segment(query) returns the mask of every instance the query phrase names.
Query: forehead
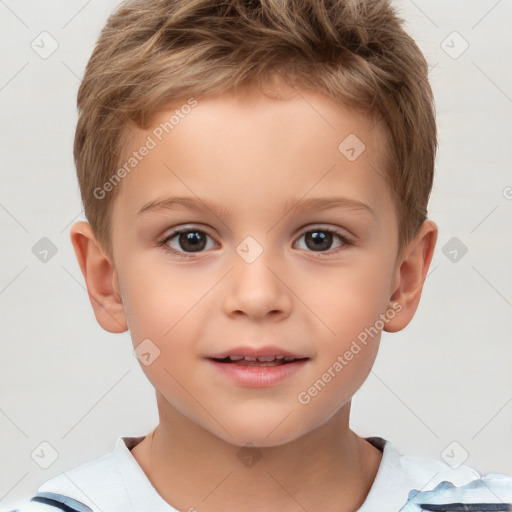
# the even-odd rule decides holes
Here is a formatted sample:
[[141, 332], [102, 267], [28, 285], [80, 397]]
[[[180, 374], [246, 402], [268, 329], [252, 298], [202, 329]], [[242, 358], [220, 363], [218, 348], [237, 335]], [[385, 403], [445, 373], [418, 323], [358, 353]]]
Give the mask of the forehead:
[[283, 87], [273, 90], [270, 97], [255, 88], [209, 97], [186, 98], [156, 113], [148, 130], [133, 129], [128, 133], [124, 162], [145, 147], [149, 147], [123, 180], [117, 209], [122, 209], [131, 218], [152, 201], [163, 198], [167, 194], [177, 196], [188, 196], [207, 203], [208, 197], [224, 205], [222, 210], [248, 214], [279, 206], [280, 211], [293, 204], [296, 199], [311, 199], [336, 194], [373, 205], [377, 210], [389, 208], [391, 199], [383, 178], [385, 171], [387, 134], [383, 126], [339, 104], [321, 93]]

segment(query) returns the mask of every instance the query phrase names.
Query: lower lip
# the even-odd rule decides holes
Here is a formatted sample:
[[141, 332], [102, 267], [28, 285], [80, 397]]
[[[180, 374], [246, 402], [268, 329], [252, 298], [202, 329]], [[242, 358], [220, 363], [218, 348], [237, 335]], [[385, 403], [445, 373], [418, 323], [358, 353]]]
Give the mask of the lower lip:
[[299, 360], [285, 364], [274, 366], [245, 366], [229, 363], [224, 363], [209, 359], [208, 361], [220, 372], [227, 377], [231, 379], [236, 383], [242, 386], [257, 388], [272, 386], [281, 382], [297, 373], [308, 361], [308, 359]]

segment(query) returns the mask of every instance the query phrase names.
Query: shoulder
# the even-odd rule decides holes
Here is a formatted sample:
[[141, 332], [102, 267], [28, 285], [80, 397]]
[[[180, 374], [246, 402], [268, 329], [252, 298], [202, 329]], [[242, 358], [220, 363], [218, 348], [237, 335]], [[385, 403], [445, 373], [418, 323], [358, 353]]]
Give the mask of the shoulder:
[[401, 464], [405, 472], [409, 477], [412, 485], [408, 493], [407, 500], [400, 512], [417, 512], [429, 510], [461, 512], [471, 510], [476, 512], [493, 511], [512, 511], [512, 477], [504, 474], [492, 473], [482, 476], [476, 469], [466, 465], [451, 467], [447, 464], [438, 460], [428, 458], [400, 456]]
[[[372, 512], [377, 509], [383, 512], [415, 512], [425, 510], [454, 511], [473, 510], [477, 512], [481, 510], [512, 510], [512, 508], [446, 508], [460, 503], [500, 503], [500, 501], [488, 502], [482, 500], [490, 500], [494, 491], [505, 504], [512, 500], [509, 495], [512, 491], [512, 479], [504, 475], [491, 474], [483, 477], [472, 467], [465, 465], [451, 467], [443, 461], [425, 457], [403, 456], [390, 442], [378, 437], [373, 437], [366, 440], [384, 452], [376, 478], [365, 502], [359, 512]], [[487, 494], [481, 494], [486, 489]]]
[[407, 502], [400, 512], [419, 512], [427, 510], [461, 512], [470, 510], [475, 512], [496, 511], [512, 511], [512, 477], [507, 475], [492, 473], [457, 487], [452, 482], [444, 481], [438, 484], [434, 489], [426, 491], [414, 490], [410, 491]]
[[402, 455], [394, 446], [391, 442], [379, 437], [371, 437], [366, 440], [383, 452], [383, 455], [378, 476], [382, 479], [386, 479], [400, 480], [403, 486], [410, 486], [423, 489], [431, 489], [441, 482], [446, 481], [452, 482], [455, 485], [462, 485], [481, 477], [478, 471], [469, 466], [461, 464], [453, 467], [442, 461], [427, 457], [423, 457]]
[[418, 485], [421, 483], [421, 488], [432, 488], [441, 482], [448, 481], [456, 485], [463, 485], [481, 477], [477, 470], [467, 465], [461, 465], [453, 467], [439, 460], [425, 457], [400, 456], [400, 464], [404, 472], [409, 476], [410, 480]]
[[131, 510], [129, 495], [124, 477], [124, 467], [127, 449], [124, 440], [135, 441], [139, 438], [119, 438], [112, 452], [63, 471], [54, 477], [44, 482], [30, 499], [3, 512], [56, 512], [60, 511], [75, 512], [99, 512], [108, 510], [114, 512]]
[[48, 492], [38, 492], [27, 501], [19, 503], [12, 509], [0, 511], [1, 512], [94, 512], [87, 506], [69, 497], [54, 493]]

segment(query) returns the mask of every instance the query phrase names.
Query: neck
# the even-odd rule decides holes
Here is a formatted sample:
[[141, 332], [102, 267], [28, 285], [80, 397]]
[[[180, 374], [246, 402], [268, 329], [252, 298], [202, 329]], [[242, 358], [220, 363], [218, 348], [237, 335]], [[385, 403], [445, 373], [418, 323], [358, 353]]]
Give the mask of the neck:
[[206, 512], [253, 511], [256, 503], [258, 511], [295, 511], [301, 509], [343, 512], [356, 511], [363, 503], [375, 478], [381, 459], [381, 452], [351, 431], [348, 425], [350, 403], [343, 407], [323, 425], [295, 440], [273, 447], [241, 447], [226, 442], [191, 421], [167, 403], [165, 409], [159, 406], [160, 422], [156, 429], [132, 450], [133, 455], [160, 496], [176, 509]]

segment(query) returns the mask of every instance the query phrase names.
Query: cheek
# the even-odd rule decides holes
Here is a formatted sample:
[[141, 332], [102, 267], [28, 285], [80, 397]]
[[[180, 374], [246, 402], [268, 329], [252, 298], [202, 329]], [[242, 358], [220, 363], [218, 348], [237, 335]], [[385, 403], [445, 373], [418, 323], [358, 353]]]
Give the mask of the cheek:
[[125, 263], [123, 270], [123, 304], [133, 338], [154, 338], [164, 344], [170, 340], [174, 334], [189, 317], [201, 314], [202, 299], [211, 287], [213, 279], [193, 271], [192, 267], [182, 266], [171, 269], [171, 265], [166, 265], [164, 258], [152, 259], [145, 262], [134, 259]]
[[198, 341], [206, 337], [205, 327], [208, 317], [212, 315], [212, 306], [210, 290], [216, 281], [215, 276], [207, 275], [185, 265], [172, 269], [161, 258], [143, 263], [138, 259], [124, 261], [123, 299], [133, 345], [136, 352], [149, 352], [153, 362], [147, 365], [143, 359], [138, 356], [143, 370], [148, 378], [157, 387], [173, 388], [176, 384], [172, 376], [181, 382], [193, 370], [194, 364], [202, 355]]
[[360, 332], [375, 325], [381, 314], [385, 312], [389, 304], [389, 266], [382, 259], [356, 255], [350, 263], [338, 269], [329, 269], [329, 273], [312, 275], [298, 290], [298, 295], [303, 297], [313, 313], [313, 317], [323, 324], [322, 330], [328, 348], [336, 344], [336, 349], [341, 350], [346, 343], [357, 337]]
[[322, 330], [324, 334], [317, 339], [318, 374], [314, 377], [319, 380], [317, 387], [321, 388], [324, 399], [331, 403], [332, 407], [339, 406], [341, 402], [348, 400], [362, 384], [368, 375], [377, 355], [383, 324], [382, 316], [385, 315], [388, 305], [388, 282], [387, 278], [389, 270], [383, 259], [374, 258], [365, 260], [361, 258], [355, 265], [351, 265], [334, 273], [328, 281], [324, 280], [322, 288], [317, 288], [311, 300], [312, 309], [319, 312], [323, 325]]

